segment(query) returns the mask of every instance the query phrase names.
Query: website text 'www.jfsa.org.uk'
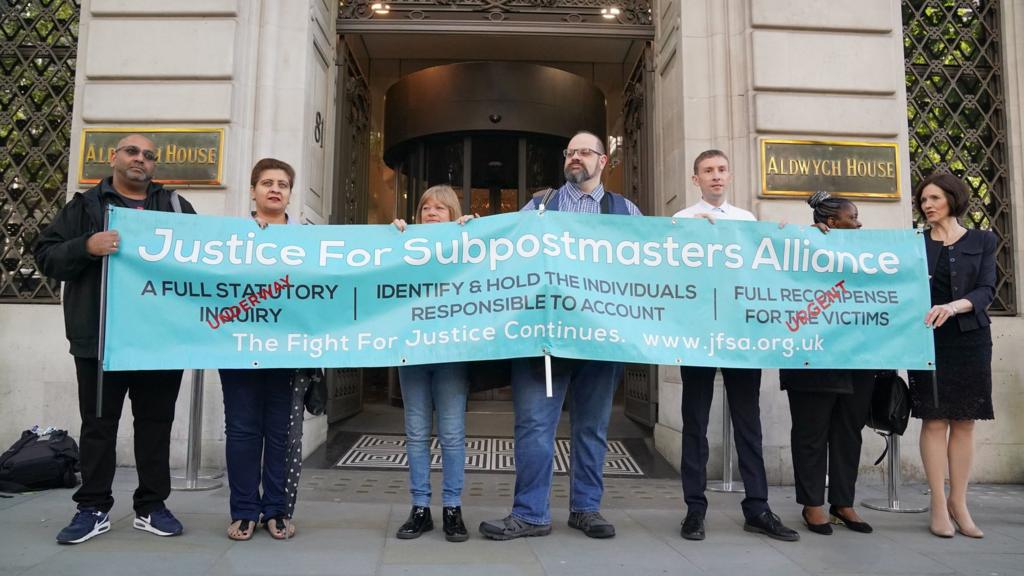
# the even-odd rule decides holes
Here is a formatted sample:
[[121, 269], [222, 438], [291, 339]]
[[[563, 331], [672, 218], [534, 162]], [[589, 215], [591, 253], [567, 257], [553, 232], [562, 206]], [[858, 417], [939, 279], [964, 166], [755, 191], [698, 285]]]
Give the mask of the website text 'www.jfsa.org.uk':
[[811, 337], [737, 337], [730, 336], [723, 332], [712, 332], [706, 341], [702, 336], [674, 336], [644, 333], [643, 339], [646, 346], [688, 350], [705, 350], [709, 357], [713, 357], [721, 351], [780, 351], [784, 357], [789, 358], [797, 351], [824, 351], [824, 339], [818, 335]]

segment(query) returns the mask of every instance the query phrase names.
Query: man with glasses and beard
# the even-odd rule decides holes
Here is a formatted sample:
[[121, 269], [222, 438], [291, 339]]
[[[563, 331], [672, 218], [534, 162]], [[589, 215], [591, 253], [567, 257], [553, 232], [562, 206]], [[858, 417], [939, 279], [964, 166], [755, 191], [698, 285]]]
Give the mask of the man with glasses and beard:
[[[512, 386], [515, 415], [515, 454], [516, 476], [514, 503], [511, 514], [502, 519], [483, 522], [479, 530], [485, 537], [496, 540], [548, 535], [551, 531], [550, 496], [553, 468], [555, 433], [568, 390], [571, 423], [570, 482], [571, 489], [569, 526], [593, 538], [609, 538], [615, 535], [614, 526], [600, 514], [607, 430], [614, 393], [622, 374], [621, 363], [557, 358], [552, 361], [552, 397], [547, 397], [543, 358], [522, 358], [512, 361]], [[591, 132], [578, 132], [570, 141], [565, 151], [564, 174], [567, 182], [560, 188], [534, 198], [523, 207], [523, 211], [537, 210], [542, 204], [546, 210], [599, 214], [642, 215], [637, 207], [621, 195], [605, 190], [601, 182], [601, 174], [608, 161], [602, 140]]]
[[114, 173], [89, 190], [74, 196], [40, 235], [33, 253], [43, 275], [64, 282], [63, 296], [66, 332], [77, 373], [79, 407], [82, 424], [79, 440], [82, 484], [73, 497], [79, 508], [70, 524], [56, 536], [59, 544], [78, 544], [110, 530], [109, 512], [113, 505], [112, 486], [115, 471], [117, 430], [126, 393], [130, 397], [134, 423], [134, 444], [139, 485], [134, 494], [135, 528], [161, 536], [173, 536], [182, 533], [182, 525], [163, 504], [170, 493], [169, 447], [172, 422], [182, 374], [181, 370], [103, 372], [102, 414], [97, 414], [98, 357], [102, 263], [104, 257], [117, 252], [121, 241], [117, 230], [104, 230], [106, 206], [195, 214], [193, 207], [176, 193], [152, 182], [157, 156], [154, 143], [140, 134], [131, 134], [121, 139], [108, 158]]

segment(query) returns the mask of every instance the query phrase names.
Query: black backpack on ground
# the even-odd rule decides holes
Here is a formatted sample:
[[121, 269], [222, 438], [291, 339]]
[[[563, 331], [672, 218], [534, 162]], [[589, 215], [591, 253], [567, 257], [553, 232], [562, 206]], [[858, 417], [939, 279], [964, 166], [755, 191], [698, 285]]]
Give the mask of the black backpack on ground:
[[20, 492], [53, 488], [69, 488], [78, 485], [76, 473], [79, 469], [79, 449], [77, 443], [63, 430], [53, 430], [41, 436], [30, 430], [25, 430], [18, 441], [0, 456], [0, 491], [13, 492]]

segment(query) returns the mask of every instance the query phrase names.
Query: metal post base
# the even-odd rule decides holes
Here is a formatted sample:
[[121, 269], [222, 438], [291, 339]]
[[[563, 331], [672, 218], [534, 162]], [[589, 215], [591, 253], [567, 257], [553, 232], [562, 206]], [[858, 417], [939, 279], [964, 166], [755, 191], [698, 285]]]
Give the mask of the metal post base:
[[707, 490], [715, 492], [732, 493], [745, 493], [745, 488], [742, 481], [712, 481], [707, 483]]
[[181, 491], [201, 491], [214, 490], [224, 486], [221, 480], [200, 477], [191, 481], [185, 478], [172, 478], [171, 484], [172, 490]]
[[898, 513], [920, 513], [929, 511], [929, 506], [925, 505], [913, 505], [897, 500], [895, 502], [884, 499], [874, 499], [861, 501], [861, 505], [867, 508], [878, 511]]
[[183, 476], [172, 477], [171, 485], [173, 490], [188, 491], [202, 491], [220, 488], [224, 483], [216, 478], [223, 476], [223, 472], [209, 470], [206, 476], [200, 473], [202, 430], [203, 398], [203, 370], [191, 370], [191, 396], [189, 430], [187, 446], [186, 465]]
[[734, 481], [733, 467], [732, 463], [733, 455], [733, 446], [731, 417], [728, 403], [723, 389], [723, 409], [722, 413], [723, 423], [723, 457], [722, 480], [707, 482], [707, 490], [724, 493], [744, 493], [745, 489], [742, 481]]
[[905, 502], [900, 498], [898, 490], [902, 483], [901, 479], [900, 458], [900, 435], [881, 434], [886, 440], [889, 449], [887, 461], [888, 473], [887, 483], [888, 499], [875, 499], [862, 501], [860, 505], [873, 510], [897, 513], [921, 513], [929, 510], [929, 506], [923, 505], [916, 502]]
[[[224, 477], [225, 473], [223, 470], [210, 468], [200, 469], [197, 477], [201, 479], [219, 479]], [[172, 482], [179, 480], [185, 480], [187, 477], [187, 470], [180, 470], [176, 471], [172, 471], [171, 476]]]

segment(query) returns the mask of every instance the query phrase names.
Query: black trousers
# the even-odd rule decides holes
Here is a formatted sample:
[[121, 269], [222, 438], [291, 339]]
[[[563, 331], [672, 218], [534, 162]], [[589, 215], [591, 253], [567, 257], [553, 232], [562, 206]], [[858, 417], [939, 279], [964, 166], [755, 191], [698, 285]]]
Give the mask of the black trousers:
[[805, 506], [822, 506], [825, 501], [826, 469], [828, 474], [828, 503], [840, 507], [853, 506], [862, 442], [861, 431], [865, 424], [870, 407], [872, 386], [853, 386], [853, 394], [843, 394], [827, 392], [788, 391], [792, 423], [791, 440], [797, 502]]
[[[739, 461], [741, 477], [744, 483], [746, 494], [741, 504], [745, 518], [753, 518], [768, 510], [767, 495], [768, 490], [762, 450], [762, 434], [759, 404], [761, 369], [721, 368], [731, 415], [734, 439]], [[714, 389], [714, 379], [717, 368], [682, 366], [681, 373], [683, 386], [681, 408], [683, 425], [682, 452], [682, 482], [685, 501], [689, 512], [706, 513], [708, 503], [705, 494], [709, 453], [707, 430]]]
[[139, 484], [133, 496], [133, 503], [136, 513], [143, 516], [161, 508], [170, 493], [169, 448], [171, 430], [182, 374], [181, 370], [104, 372], [103, 412], [100, 418], [96, 416], [98, 359], [75, 357], [78, 385], [79, 406], [82, 423], [80, 438], [80, 449], [82, 484], [73, 497], [79, 508], [92, 507], [108, 512], [113, 505], [112, 485], [116, 466], [116, 444], [119, 421], [126, 393], [131, 400], [134, 430], [134, 447]]

